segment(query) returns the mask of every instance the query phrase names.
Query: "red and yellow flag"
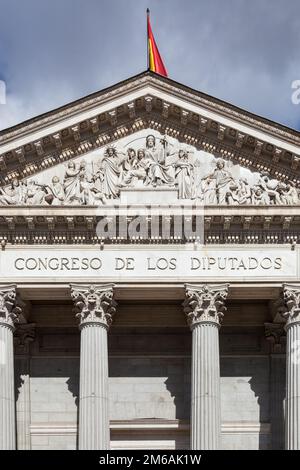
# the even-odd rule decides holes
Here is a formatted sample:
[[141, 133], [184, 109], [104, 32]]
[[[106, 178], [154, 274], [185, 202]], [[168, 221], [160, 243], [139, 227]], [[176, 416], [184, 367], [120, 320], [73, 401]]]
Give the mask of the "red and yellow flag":
[[161, 75], [166, 76], [167, 78], [168, 75], [165, 67], [161, 57], [155, 40], [153, 35], [151, 26], [150, 21], [150, 14], [148, 9], [147, 12], [147, 20], [148, 42], [148, 48], [149, 60], [148, 64], [149, 70]]

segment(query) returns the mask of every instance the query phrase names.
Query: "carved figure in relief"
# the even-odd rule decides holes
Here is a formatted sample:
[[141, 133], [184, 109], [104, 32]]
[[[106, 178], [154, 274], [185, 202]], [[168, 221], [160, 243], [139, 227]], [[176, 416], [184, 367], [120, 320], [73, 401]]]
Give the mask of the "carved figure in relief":
[[250, 204], [251, 202], [251, 189], [249, 183], [246, 178], [240, 178], [238, 181], [239, 188], [238, 191], [239, 204]]
[[203, 180], [215, 180], [215, 184], [216, 194], [217, 203], [222, 204], [226, 203], [226, 196], [229, 191], [230, 185], [234, 180], [233, 176], [231, 175], [229, 171], [225, 169], [225, 164], [224, 160], [220, 159], [216, 163], [216, 167], [213, 173], [203, 178]]
[[103, 173], [103, 192], [104, 196], [108, 199], [117, 198], [119, 195], [122, 176], [122, 172], [121, 163], [126, 159], [126, 155], [122, 152], [117, 152], [116, 148], [112, 146], [108, 146], [106, 150], [100, 167]]
[[65, 172], [63, 185], [65, 194], [65, 204], [75, 204], [80, 202], [80, 173], [82, 172], [82, 168], [75, 165], [74, 161], [70, 161]]
[[175, 165], [175, 182], [178, 188], [179, 192], [179, 199], [190, 199], [194, 198], [194, 167], [192, 163], [190, 163], [188, 156], [188, 151], [180, 149], [178, 153], [178, 159]]
[[104, 175], [103, 170], [100, 163], [94, 170], [94, 164], [93, 167], [93, 173], [92, 180], [94, 184], [94, 186], [99, 192], [103, 193], [103, 189]]
[[226, 196], [226, 202], [230, 205], [234, 205], [247, 204], [251, 203], [251, 189], [248, 182], [245, 178], [239, 178], [236, 182], [232, 182], [230, 186], [229, 185], [229, 190]]
[[226, 201], [228, 204], [229, 205], [236, 205], [240, 204], [241, 197], [240, 190], [241, 192], [241, 187], [238, 181], [236, 183], [231, 185], [229, 188], [229, 190], [226, 196]]
[[200, 189], [198, 192], [198, 199], [203, 202], [204, 205], [217, 205], [217, 201], [216, 180], [211, 178], [206, 177], [208, 178], [203, 178], [200, 183]]
[[84, 205], [93, 205], [99, 203], [105, 204], [105, 199], [104, 195], [95, 185], [93, 181], [89, 181], [82, 172], [80, 178], [80, 195], [81, 203]]
[[270, 179], [269, 176], [263, 173], [260, 177], [258, 182], [257, 185], [258, 186], [262, 189], [265, 195], [265, 200], [268, 201], [267, 204], [279, 204], [281, 203], [279, 194], [278, 189], [279, 182], [278, 181], [274, 179]]
[[161, 139], [160, 146], [157, 145], [155, 135], [148, 135], [146, 138], [146, 149], [145, 153], [146, 157], [149, 161], [149, 167], [148, 174], [150, 182], [154, 187], [159, 186], [165, 184], [170, 186], [174, 185], [174, 167], [171, 165], [167, 165], [166, 158], [168, 153], [167, 150], [167, 143], [166, 139]]
[[268, 194], [263, 191], [260, 187], [256, 187], [253, 192], [252, 197], [252, 204], [255, 205], [264, 205], [268, 204], [269, 201]]
[[129, 186], [133, 185], [135, 181], [142, 181], [145, 185], [149, 184], [148, 172], [150, 164], [149, 160], [146, 159], [145, 153], [145, 149], [138, 149], [134, 157], [131, 162], [131, 167], [124, 176], [123, 181], [123, 186]]
[[47, 194], [45, 197], [46, 201], [48, 200], [49, 204], [56, 205], [62, 205], [65, 200], [65, 194], [63, 186], [58, 176], [54, 176], [52, 179], [51, 184], [50, 186], [46, 186]]
[[29, 180], [26, 186], [25, 200], [27, 205], [42, 205], [46, 203], [47, 203], [46, 197], [47, 193], [46, 190], [46, 186], [38, 184], [36, 180]]
[[298, 203], [299, 203], [299, 199], [297, 189], [296, 189], [294, 184], [292, 183], [287, 183], [289, 184], [285, 184], [283, 188], [279, 191], [280, 195], [280, 199], [282, 204], [290, 205], [294, 205]]
[[25, 203], [26, 201], [26, 186], [23, 182], [19, 182], [18, 179], [14, 179], [12, 182], [10, 187], [6, 189], [0, 188], [0, 204], [5, 205], [21, 205]]
[[121, 166], [123, 173], [123, 177], [134, 167], [136, 162], [137, 162], [137, 154], [136, 150], [131, 147], [127, 149], [126, 158], [122, 161]]

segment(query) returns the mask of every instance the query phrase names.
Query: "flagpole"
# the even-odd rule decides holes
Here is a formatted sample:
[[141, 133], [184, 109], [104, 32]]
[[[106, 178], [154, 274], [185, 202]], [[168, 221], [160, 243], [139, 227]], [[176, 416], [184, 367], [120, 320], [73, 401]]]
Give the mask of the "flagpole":
[[150, 69], [149, 60], [149, 35], [148, 22], [150, 14], [150, 11], [148, 7], [146, 11], [147, 15], [146, 13], [147, 23], [147, 29], [146, 27], [147, 34], [147, 71], [151, 70]]

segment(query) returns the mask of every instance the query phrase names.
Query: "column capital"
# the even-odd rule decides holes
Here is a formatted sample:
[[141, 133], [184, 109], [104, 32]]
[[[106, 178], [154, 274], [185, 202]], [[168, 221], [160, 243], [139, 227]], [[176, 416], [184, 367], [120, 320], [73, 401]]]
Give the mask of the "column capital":
[[228, 293], [229, 284], [219, 284], [215, 285], [205, 284], [198, 285], [194, 284], [185, 284], [185, 292], [186, 298], [183, 304], [184, 312], [186, 315], [187, 322], [192, 330], [197, 324], [204, 323], [208, 323], [213, 324], [219, 327], [226, 310], [225, 303]]
[[19, 318], [22, 312], [22, 309], [19, 303], [17, 298], [16, 285], [0, 285], [0, 324], [8, 327], [14, 330], [15, 324], [19, 322]]
[[285, 308], [285, 311], [282, 312], [282, 316], [286, 321], [285, 329], [288, 329], [292, 325], [296, 324], [300, 324], [300, 285], [284, 284], [283, 287], [283, 296]]
[[74, 309], [76, 316], [80, 321], [80, 328], [87, 324], [93, 324], [103, 326], [108, 329], [112, 323], [116, 310], [117, 303], [113, 297], [114, 291], [113, 293], [114, 285], [112, 284], [99, 285], [93, 284], [89, 285], [73, 284], [70, 285], [71, 291], [71, 296], [74, 303]]

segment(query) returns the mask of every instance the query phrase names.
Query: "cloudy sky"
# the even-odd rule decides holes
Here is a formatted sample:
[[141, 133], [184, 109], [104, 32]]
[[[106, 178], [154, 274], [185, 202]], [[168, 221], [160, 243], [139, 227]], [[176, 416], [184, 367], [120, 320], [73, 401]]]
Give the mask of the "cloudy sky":
[[81, 0], [0, 0], [0, 80], [5, 81], [7, 88], [6, 105], [0, 103], [0, 130], [132, 76], [146, 69], [146, 7], [150, 7], [152, 25], [158, 44], [171, 78], [253, 112], [300, 130], [300, 105], [293, 105], [291, 99], [291, 83], [300, 78], [300, 0]]

